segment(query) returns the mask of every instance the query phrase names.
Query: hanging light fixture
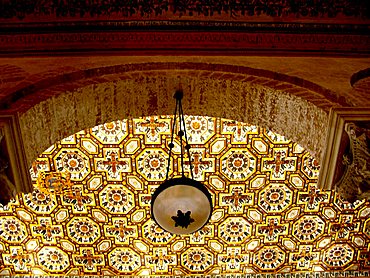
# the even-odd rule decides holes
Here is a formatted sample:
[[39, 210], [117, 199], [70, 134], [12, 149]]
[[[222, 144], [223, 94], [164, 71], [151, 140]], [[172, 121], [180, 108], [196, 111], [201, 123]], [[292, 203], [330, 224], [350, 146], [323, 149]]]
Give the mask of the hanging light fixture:
[[[190, 149], [186, 132], [185, 122], [182, 107], [183, 91], [176, 91], [174, 97], [176, 100], [176, 106], [172, 123], [171, 140], [169, 144], [169, 152], [167, 168], [166, 179], [155, 191], [152, 196], [151, 207], [152, 219], [163, 229], [174, 234], [189, 234], [197, 231], [205, 225], [211, 217], [212, 209], [212, 201], [211, 196], [206, 187], [198, 181], [194, 180], [193, 169], [191, 162]], [[172, 153], [174, 146], [174, 141], [175, 133], [178, 128], [178, 135], [180, 143], [180, 158], [179, 173], [181, 170], [181, 177], [169, 179], [169, 172]], [[189, 161], [190, 171], [191, 178], [185, 177], [184, 162], [184, 154], [186, 150]]]

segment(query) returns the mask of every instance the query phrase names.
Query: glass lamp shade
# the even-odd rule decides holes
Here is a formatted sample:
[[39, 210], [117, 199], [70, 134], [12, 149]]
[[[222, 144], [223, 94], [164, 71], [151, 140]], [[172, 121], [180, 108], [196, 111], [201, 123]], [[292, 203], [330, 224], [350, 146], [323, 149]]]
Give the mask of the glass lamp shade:
[[153, 194], [151, 204], [152, 219], [163, 229], [174, 234], [189, 234], [197, 231], [203, 227], [209, 220], [212, 212], [212, 201], [211, 196], [206, 187], [201, 183], [195, 180], [184, 177], [167, 180], [160, 185]]

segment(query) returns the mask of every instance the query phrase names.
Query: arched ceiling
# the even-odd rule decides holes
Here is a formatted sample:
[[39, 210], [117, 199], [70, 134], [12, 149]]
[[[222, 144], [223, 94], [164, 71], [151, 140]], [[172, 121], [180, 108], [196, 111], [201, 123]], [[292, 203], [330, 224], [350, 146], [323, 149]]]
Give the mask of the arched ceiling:
[[[59, 84], [38, 90], [36, 85], [17, 92], [13, 97], [24, 96], [9, 108], [21, 109], [22, 105], [27, 107], [35, 101], [45, 100], [33, 106], [19, 117], [21, 130], [28, 164], [52, 143], [78, 131], [95, 125], [120, 119], [169, 114], [174, 111], [170, 101], [177, 87], [182, 87], [186, 95], [184, 102], [190, 114], [230, 118], [271, 129], [298, 142], [319, 159], [324, 148], [327, 125], [327, 108], [338, 104], [342, 98], [335, 99], [336, 95], [329, 94], [322, 88], [324, 92], [319, 93], [314, 90], [290, 84], [290, 78], [304, 85], [305, 81], [261, 69], [266, 75], [279, 76], [282, 81], [257, 75], [261, 70], [256, 70], [256, 75], [248, 74], [249, 68], [200, 63], [142, 63], [100, 68], [79, 72], [76, 76], [97, 74], [94, 80], [80, 78], [75, 84]], [[71, 79], [71, 75], [57, 77], [58, 82]], [[41, 83], [53, 82], [54, 78]], [[31, 131], [37, 129], [37, 134]], [[31, 91], [36, 87], [36, 92]]]
[[[210, 222], [200, 231], [191, 235], [176, 236], [163, 231], [150, 219], [150, 194], [165, 178], [171, 117], [166, 116], [153, 116], [112, 122], [79, 132], [56, 143], [46, 150], [33, 162], [30, 172], [34, 186], [39, 188], [28, 194], [18, 196], [14, 202], [0, 209], [0, 274], [94, 274], [163, 275], [241, 273], [264, 273], [314, 271], [326, 271], [368, 268], [368, 249], [370, 245], [370, 233], [368, 217], [370, 213], [369, 202], [343, 203], [334, 192], [319, 192], [316, 184], [320, 167], [316, 160], [298, 144], [269, 130], [231, 120], [201, 116], [186, 116], [187, 129], [190, 141], [195, 177], [206, 185], [212, 195], [214, 210]], [[43, 186], [48, 188], [53, 187], [57, 194], [48, 194], [42, 190]], [[171, 175], [176, 176], [178, 172], [177, 166], [171, 163]], [[175, 147], [174, 163], [179, 158]]]
[[[337, 106], [368, 106], [366, 80], [355, 85], [353, 92], [348, 81], [353, 73], [368, 67], [369, 43], [369, 6], [367, 1], [346, 0], [342, 1], [251, 1], [248, 6], [239, 1], [132, 1], [128, 4], [123, 1], [32, 1], [2, 1], [0, 8], [0, 107], [2, 115], [20, 116], [19, 127], [27, 164], [51, 143], [79, 130], [116, 119], [129, 119], [82, 131], [59, 142], [38, 157], [30, 169], [34, 186], [37, 180], [73, 187], [63, 194], [49, 195], [39, 191], [17, 197], [14, 203], [0, 210], [0, 274], [146, 274], [241, 273], [323, 271], [365, 270], [369, 268], [369, 202], [343, 203], [334, 192], [321, 192], [316, 189], [318, 166], [307, 150], [318, 156], [325, 147], [324, 139], [328, 128], [326, 111]], [[161, 180], [159, 167], [152, 173], [139, 165], [145, 161], [152, 167], [150, 154], [166, 153], [167, 118], [136, 118], [140, 116], [168, 114], [167, 106], [150, 107], [150, 89], [144, 90], [142, 80], [129, 71], [121, 75], [128, 83], [121, 82], [120, 92], [127, 89], [128, 94], [117, 94], [117, 80], [105, 74], [103, 69], [120, 67], [134, 63], [162, 62], [192, 62], [200, 60], [203, 65], [193, 72], [202, 83], [205, 75], [211, 74], [212, 84], [222, 84], [216, 91], [224, 93], [223, 84], [239, 93], [224, 96], [230, 110], [202, 113], [204, 105], [195, 100], [193, 114], [231, 118], [262, 126], [255, 129], [243, 123], [217, 118], [202, 118], [212, 130], [210, 137], [201, 139], [194, 130], [194, 159], [198, 159], [198, 173], [213, 193], [216, 210], [209, 225], [195, 236], [173, 237], [153, 227], [149, 213], [150, 193]], [[204, 72], [204, 65], [214, 63], [260, 69], [270, 73], [254, 87], [255, 76], [245, 76], [238, 67], [237, 72]], [[140, 102], [132, 102], [134, 93], [125, 86], [133, 79], [146, 95], [141, 109], [130, 111]], [[305, 151], [295, 143], [278, 136], [277, 142], [265, 127], [274, 129], [305, 146]], [[180, 84], [178, 79], [163, 86], [168, 96]], [[246, 82], [253, 101], [240, 101], [246, 95], [240, 93]], [[249, 162], [250, 168], [246, 178], [238, 165]], [[276, 83], [280, 74], [289, 75], [288, 84]], [[213, 96], [210, 91], [204, 101], [212, 104]], [[274, 104], [276, 109], [265, 109], [265, 103]], [[201, 87], [197, 85], [196, 97], [202, 96]], [[130, 105], [120, 105], [120, 101], [127, 101]], [[71, 81], [73, 74], [81, 79]], [[118, 126], [124, 127], [123, 132], [114, 128]]]

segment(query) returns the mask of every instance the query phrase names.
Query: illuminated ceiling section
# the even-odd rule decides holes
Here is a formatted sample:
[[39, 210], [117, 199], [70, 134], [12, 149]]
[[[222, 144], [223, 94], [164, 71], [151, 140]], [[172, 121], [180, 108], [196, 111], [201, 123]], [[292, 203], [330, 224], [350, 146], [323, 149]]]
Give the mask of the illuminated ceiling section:
[[[171, 117], [161, 116], [111, 122], [70, 136], [47, 149], [32, 165], [30, 171], [34, 185], [40, 187], [31, 194], [24, 195], [0, 210], [0, 272], [4, 274], [101, 274], [158, 275], [283, 272], [322, 271], [369, 268], [368, 251], [370, 240], [370, 204], [363, 202], [352, 204], [344, 203], [331, 192], [319, 192], [316, 185], [319, 169], [317, 161], [299, 145], [271, 131], [230, 120], [197, 116], [187, 116], [186, 120], [191, 147], [195, 178], [205, 184], [212, 194], [214, 209], [210, 222], [200, 231], [187, 236], [176, 236], [163, 231], [150, 219], [150, 195], [165, 178]], [[171, 177], [179, 174], [179, 144], [177, 140], [171, 167]], [[48, 194], [41, 188], [51, 188], [56, 194]]]

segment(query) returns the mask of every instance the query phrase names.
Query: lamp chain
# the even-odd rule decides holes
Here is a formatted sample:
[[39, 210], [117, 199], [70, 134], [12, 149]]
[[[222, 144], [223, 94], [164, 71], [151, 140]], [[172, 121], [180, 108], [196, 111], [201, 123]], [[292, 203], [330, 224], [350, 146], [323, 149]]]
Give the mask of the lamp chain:
[[[175, 147], [173, 142], [174, 138], [174, 134], [177, 129], [177, 117], [179, 121], [179, 130], [178, 135], [180, 138], [180, 145], [181, 151], [180, 155], [181, 161], [181, 167], [182, 177], [186, 176], [185, 175], [184, 162], [184, 147], [187, 152], [189, 163], [191, 178], [194, 179], [193, 172], [193, 167], [191, 161], [190, 148], [186, 131], [185, 118], [183, 112], [181, 99], [182, 101], [183, 93], [181, 90], [175, 92], [174, 98], [176, 99], [176, 104], [173, 119], [171, 135], [171, 141], [169, 144], [169, 154], [168, 159], [166, 177], [166, 181], [168, 178], [172, 153], [172, 149]], [[185, 147], [183, 146], [185, 142]]]

